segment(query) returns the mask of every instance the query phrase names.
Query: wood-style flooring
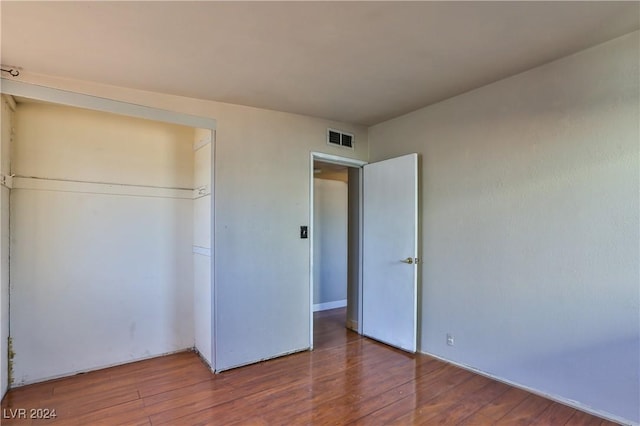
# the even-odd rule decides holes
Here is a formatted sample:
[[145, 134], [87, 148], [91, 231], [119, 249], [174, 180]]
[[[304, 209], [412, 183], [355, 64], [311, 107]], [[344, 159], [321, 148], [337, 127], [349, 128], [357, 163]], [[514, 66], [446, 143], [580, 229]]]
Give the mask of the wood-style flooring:
[[[615, 424], [521, 390], [472, 373], [424, 355], [411, 355], [362, 337], [344, 328], [345, 309], [316, 313], [314, 351], [300, 353], [213, 375], [194, 353], [189, 352], [129, 364], [10, 390], [2, 402], [2, 417], [0, 422], [3, 426], [40, 424], [73, 425], [304, 425], [310, 424], [397, 425], [492, 425], [532, 424], [539, 425], [611, 425]], [[46, 410], [55, 410], [57, 417], [49, 420], [21, 418], [22, 408], [26, 416], [46, 414]]]

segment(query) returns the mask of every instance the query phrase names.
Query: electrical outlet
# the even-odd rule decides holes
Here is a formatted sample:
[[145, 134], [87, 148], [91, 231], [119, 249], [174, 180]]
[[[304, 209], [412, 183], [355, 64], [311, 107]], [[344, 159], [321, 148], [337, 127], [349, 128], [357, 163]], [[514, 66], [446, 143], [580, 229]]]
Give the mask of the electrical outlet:
[[447, 345], [450, 346], [454, 346], [455, 342], [454, 340], [454, 336], [452, 334], [448, 333], [447, 332], [446, 337]]

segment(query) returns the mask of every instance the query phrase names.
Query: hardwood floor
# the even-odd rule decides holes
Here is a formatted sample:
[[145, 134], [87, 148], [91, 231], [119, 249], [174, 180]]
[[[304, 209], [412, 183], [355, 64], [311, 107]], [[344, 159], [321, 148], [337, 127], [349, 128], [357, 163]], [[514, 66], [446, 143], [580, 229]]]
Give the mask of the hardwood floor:
[[[611, 425], [615, 424], [453, 366], [425, 355], [410, 355], [362, 337], [344, 328], [345, 309], [316, 313], [314, 352], [301, 353], [213, 375], [194, 353], [182, 353], [19, 388], [11, 390], [2, 401], [2, 425], [35, 425], [44, 424], [69, 425], [262, 425], [336, 424], [371, 425], [391, 424], [452, 425], [520, 424], [549, 425]], [[26, 416], [47, 414], [32, 409], [56, 410], [57, 417], [50, 420], [22, 418], [20, 409], [26, 409]]]

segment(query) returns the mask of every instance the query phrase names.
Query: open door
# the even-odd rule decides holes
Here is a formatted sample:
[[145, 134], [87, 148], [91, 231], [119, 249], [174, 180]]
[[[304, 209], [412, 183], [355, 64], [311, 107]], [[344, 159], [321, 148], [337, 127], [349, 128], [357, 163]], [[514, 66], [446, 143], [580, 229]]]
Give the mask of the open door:
[[374, 339], [410, 352], [415, 352], [417, 344], [417, 269], [418, 255], [417, 251], [418, 189], [418, 158], [416, 153], [367, 165], [364, 166], [363, 201], [363, 281], [362, 306], [363, 334]]

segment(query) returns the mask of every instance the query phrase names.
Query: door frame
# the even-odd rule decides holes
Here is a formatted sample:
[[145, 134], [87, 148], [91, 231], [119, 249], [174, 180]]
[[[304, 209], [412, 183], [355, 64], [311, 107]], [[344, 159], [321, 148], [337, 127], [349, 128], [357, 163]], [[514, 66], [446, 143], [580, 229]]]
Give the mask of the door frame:
[[310, 156], [309, 170], [310, 175], [309, 184], [309, 230], [308, 234], [309, 240], [309, 306], [309, 349], [313, 351], [314, 345], [314, 329], [313, 325], [314, 313], [313, 308], [314, 286], [314, 207], [314, 161], [318, 161], [333, 164], [359, 169], [358, 185], [359, 189], [358, 200], [358, 205], [359, 227], [357, 244], [359, 248], [359, 253], [357, 262], [358, 271], [358, 310], [357, 314], [358, 322], [357, 333], [362, 334], [362, 280], [363, 264], [362, 251], [363, 241], [362, 237], [363, 199], [363, 168], [368, 162], [351, 158], [330, 154], [311, 151]]

